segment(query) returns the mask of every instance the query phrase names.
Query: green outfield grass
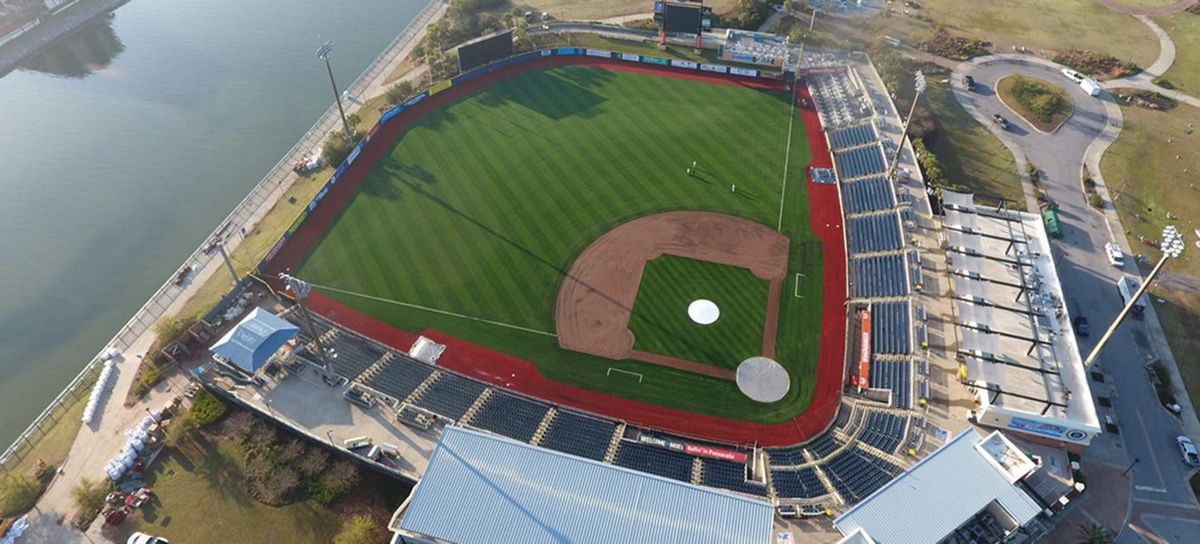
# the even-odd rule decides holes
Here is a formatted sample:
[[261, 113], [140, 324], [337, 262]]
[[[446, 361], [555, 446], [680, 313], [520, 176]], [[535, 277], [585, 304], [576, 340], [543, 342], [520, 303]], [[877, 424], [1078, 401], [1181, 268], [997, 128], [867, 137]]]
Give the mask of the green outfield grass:
[[[762, 341], [769, 282], [757, 277], [748, 269], [671, 255], [665, 255], [646, 263], [628, 328], [633, 332], [635, 349], [684, 359], [723, 368], [735, 369], [740, 362], [749, 357], [762, 354]], [[687, 312], [689, 304], [696, 299], [706, 299], [715, 303], [720, 311], [719, 320], [709, 325], [699, 325], [691, 320]]]
[[[821, 321], [821, 245], [810, 231], [805, 170], [811, 157], [802, 122], [784, 93], [575, 66], [532, 73], [500, 82], [424, 118], [403, 134], [296, 271], [331, 297], [405, 330], [436, 329], [534, 362], [551, 379], [625, 397], [708, 414], [765, 422], [788, 421], [807, 407], [812, 391]], [[743, 397], [732, 383], [636, 361], [612, 361], [559, 349], [554, 334], [554, 306], [562, 275], [586, 246], [615, 226], [641, 216], [672, 210], [708, 210], [734, 214], [781, 230], [792, 239], [787, 303], [782, 305], [777, 357], [791, 372], [795, 383], [786, 399], [762, 406]], [[607, 374], [609, 366], [644, 374], [641, 384]], [[699, 176], [686, 175], [692, 160], [700, 161]], [[786, 200], [780, 205], [786, 176]], [[793, 272], [804, 280], [796, 287]]]

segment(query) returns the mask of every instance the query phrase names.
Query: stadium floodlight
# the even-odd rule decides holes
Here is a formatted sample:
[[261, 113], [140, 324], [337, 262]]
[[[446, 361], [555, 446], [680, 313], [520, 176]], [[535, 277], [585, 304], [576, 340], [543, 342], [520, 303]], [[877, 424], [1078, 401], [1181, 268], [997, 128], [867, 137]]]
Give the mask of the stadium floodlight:
[[313, 339], [317, 346], [318, 355], [323, 366], [323, 377], [328, 384], [330, 365], [327, 352], [322, 343], [320, 336], [316, 331], [304, 301], [311, 292], [311, 284], [286, 273], [280, 273], [278, 277], [285, 283], [287, 289], [295, 294], [297, 303], [306, 326], [308, 335]]
[[1095, 361], [1100, 351], [1107, 343], [1112, 334], [1142, 297], [1149, 286], [1154, 280], [1167, 261], [1171, 259], [1176, 259], [1180, 257], [1186, 245], [1181, 234], [1174, 225], [1170, 225], [1164, 228], [1160, 245], [1163, 254], [1137, 291], [1130, 297], [1125, 306], [1097, 344], [1084, 362], [1084, 368], [1090, 367]]
[[918, 100], [925, 91], [927, 87], [925, 77], [922, 71], [918, 70], [914, 75], [915, 93], [901, 135], [901, 139], [893, 156], [886, 174], [886, 179], [892, 180], [894, 175], [905, 140], [908, 136], [908, 132], [915, 110]]
[[317, 49], [316, 54], [317, 58], [322, 59], [325, 63], [335, 98], [339, 111], [343, 125], [345, 135], [349, 141], [353, 142], [353, 131], [348, 122], [341, 100], [341, 95], [338, 90], [332, 71], [328, 53], [332, 51], [333, 41], [326, 41], [322, 46]]

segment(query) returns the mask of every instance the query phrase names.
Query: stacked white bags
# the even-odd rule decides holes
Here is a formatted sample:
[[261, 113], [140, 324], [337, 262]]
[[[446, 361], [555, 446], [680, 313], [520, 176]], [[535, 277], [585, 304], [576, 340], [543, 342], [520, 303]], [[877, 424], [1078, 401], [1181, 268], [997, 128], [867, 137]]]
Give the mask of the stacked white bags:
[[109, 385], [116, 362], [112, 357], [105, 361], [104, 366], [98, 379], [94, 386], [89, 399], [82, 416], [82, 422], [85, 424], [90, 424], [93, 418], [99, 402]]
[[149, 428], [155, 423], [162, 420], [161, 412], [153, 411], [148, 415], [136, 426], [125, 431], [127, 441], [125, 446], [120, 453], [109, 461], [105, 468], [107, 475], [114, 481], [119, 480], [126, 471], [135, 464], [139, 451], [144, 449], [149, 436]]

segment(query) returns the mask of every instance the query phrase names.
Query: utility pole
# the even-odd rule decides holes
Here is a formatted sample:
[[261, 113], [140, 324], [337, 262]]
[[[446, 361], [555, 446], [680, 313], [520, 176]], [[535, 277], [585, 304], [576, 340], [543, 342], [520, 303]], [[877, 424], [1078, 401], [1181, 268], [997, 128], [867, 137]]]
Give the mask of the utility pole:
[[902, 131], [901, 137], [885, 177], [890, 181], [893, 177], [896, 168], [898, 164], [899, 157], [906, 139], [908, 136], [908, 132], [915, 110], [915, 108], [920, 97], [926, 89], [926, 82], [925, 77], [922, 71], [918, 70], [915, 74], [914, 78], [915, 86], [915, 94]]
[[217, 247], [227, 269], [231, 275], [234, 286], [238, 285], [240, 279], [225, 245], [224, 240], [217, 240]]
[[1144, 294], [1148, 287], [1160, 271], [1168, 259], [1177, 258], [1181, 255], [1186, 246], [1182, 236], [1174, 226], [1168, 226], [1164, 229], [1162, 247], [1163, 255], [1139, 288], [1133, 295], [1085, 360], [1084, 367], [1089, 368], [1096, 360], [1100, 351], [1105, 347], [1111, 336]]
[[323, 378], [328, 384], [329, 380], [330, 365], [328, 355], [316, 330], [304, 302], [311, 290], [311, 284], [285, 273], [280, 273], [279, 278], [285, 282], [287, 289], [292, 291], [296, 296], [296, 301], [306, 325], [308, 334], [312, 337], [317, 346], [318, 355], [323, 366]]
[[326, 41], [316, 52], [316, 56], [321, 59], [324, 60], [332, 87], [335, 98], [343, 124], [344, 132], [349, 142], [354, 142], [354, 133], [348, 122], [341, 100], [341, 95], [338, 90], [332, 71], [329, 59], [329, 54], [332, 50], [333, 45], [332, 41]]

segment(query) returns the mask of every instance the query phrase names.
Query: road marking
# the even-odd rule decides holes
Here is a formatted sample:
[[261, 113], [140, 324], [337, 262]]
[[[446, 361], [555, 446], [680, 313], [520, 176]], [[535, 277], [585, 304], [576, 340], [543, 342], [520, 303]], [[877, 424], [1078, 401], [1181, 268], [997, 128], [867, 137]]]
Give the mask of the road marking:
[[797, 99], [796, 92], [799, 82], [793, 80], [791, 94], [791, 112], [789, 116], [789, 122], [788, 133], [785, 152], [785, 161], [783, 173], [783, 178], [781, 190], [781, 196], [777, 227], [777, 231], [781, 231], [785, 200], [789, 161], [790, 157], [790, 150], [795, 113], [795, 107]]
[[1165, 494], [1168, 491], [1164, 488], [1140, 485], [1135, 485], [1134, 488], [1139, 491], [1159, 493]]
[[1165, 481], [1155, 453], [1155, 449], [1146, 431], [1146, 426], [1142, 415], [1139, 408], [1135, 406], [1135, 413], [1139, 422], [1140, 429], [1143, 436], [1148, 447], [1148, 452], [1150, 456], [1152, 465], [1156, 474], [1158, 482], [1160, 486], [1165, 485]]
[[465, 319], [526, 332], [542, 335], [555, 338], [556, 334], [491, 320], [483, 318], [475, 317], [409, 303], [402, 302], [371, 295], [354, 292], [333, 287], [309, 283], [313, 287], [319, 289], [368, 299], [415, 309], [427, 311], [443, 315]]

